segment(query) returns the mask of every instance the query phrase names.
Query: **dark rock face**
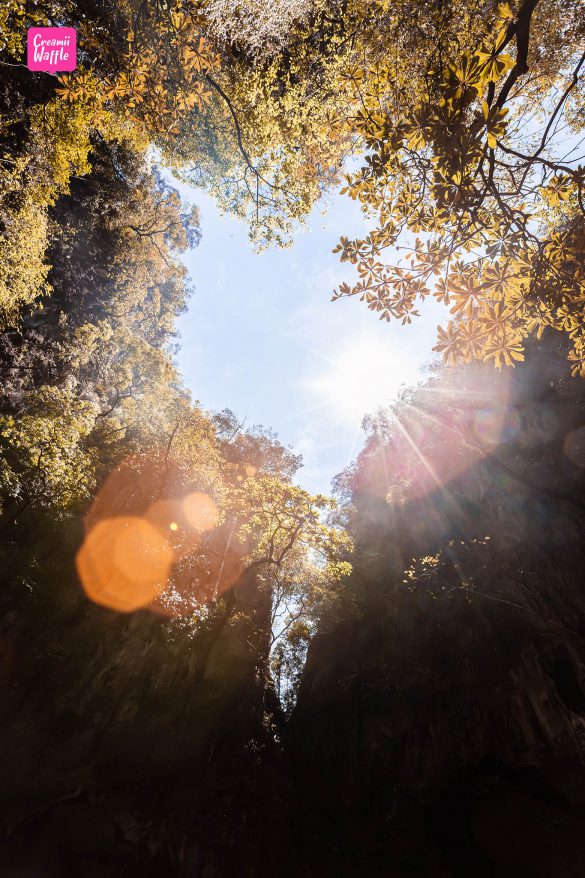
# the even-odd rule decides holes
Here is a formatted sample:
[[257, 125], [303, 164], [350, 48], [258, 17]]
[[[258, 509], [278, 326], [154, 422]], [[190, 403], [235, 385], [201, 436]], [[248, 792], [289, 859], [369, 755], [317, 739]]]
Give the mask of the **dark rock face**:
[[[7, 619], [2, 640], [1, 812], [6, 833], [0, 849], [0, 873], [11, 878], [128, 876], [182, 878], [377, 876], [581, 878], [585, 865], [585, 619], [583, 469], [566, 455], [566, 438], [584, 425], [583, 390], [570, 390], [544, 369], [519, 379], [505, 403], [515, 416], [516, 434], [511, 440], [469, 458], [452, 438], [447, 449], [420, 433], [420, 447], [435, 473], [449, 475], [442, 483], [395, 507], [386, 503], [380, 472], [392, 464], [387, 446], [371, 447], [354, 472], [351, 525], [356, 541], [355, 571], [345, 590], [350, 599], [325, 617], [310, 649], [295, 712], [276, 737], [265, 718], [276, 711], [266, 674], [269, 607], [252, 577], [241, 582], [206, 627], [192, 640], [145, 613], [120, 617], [86, 604], [72, 585], [47, 591], [61, 596], [25, 606], [21, 614]], [[456, 468], [439, 463], [461, 456]]]
[[[301, 824], [315, 875], [577, 876], [583, 874], [585, 849], [585, 517], [582, 500], [583, 470], [566, 460], [566, 437], [584, 424], [582, 386], [569, 401], [563, 392], [550, 392], [550, 375], [520, 375], [506, 402], [516, 419], [516, 437], [481, 458], [473, 459], [446, 483], [391, 510], [380, 498], [381, 470], [392, 467], [401, 449], [379, 442], [368, 451], [352, 475], [357, 567], [350, 583], [358, 613], [324, 623], [311, 646], [296, 709], [286, 737], [290, 762], [300, 769], [298, 811], [316, 816], [312, 830]], [[456, 458], [471, 432], [464, 424], [445, 450], [444, 437], [455, 416], [446, 402], [435, 435], [419, 441], [429, 469], [441, 476], [441, 460]], [[554, 413], [555, 430], [538, 440], [533, 413], [538, 405]], [[402, 422], [415, 433], [416, 395]], [[408, 576], [408, 555], [428, 555]]]
[[214, 846], [225, 847], [225, 838], [234, 832], [225, 822], [234, 800], [249, 798], [241, 778], [257, 764], [257, 752], [266, 746], [262, 721], [266, 694], [258, 663], [258, 632], [266, 629], [269, 609], [253, 577], [245, 577], [195, 639], [169, 628], [167, 622], [148, 613], [118, 615], [94, 606], [74, 592], [62, 587], [59, 605], [52, 599], [41, 614], [38, 606], [28, 607], [29, 618], [5, 634], [4, 647], [9, 658], [3, 683], [3, 721], [0, 737], [2, 758], [1, 811], [5, 840], [0, 851], [1, 874], [13, 876], [184, 875], [213, 874]]
[[[438, 607], [433, 599], [422, 601], [410, 593], [397, 597], [393, 623], [384, 630], [379, 618], [364, 618], [358, 626], [343, 626], [314, 644], [299, 704], [289, 731], [292, 763], [302, 767], [307, 804], [322, 814], [322, 827], [338, 824], [336, 836], [342, 850], [360, 852], [359, 863], [342, 874], [476, 874], [579, 875], [585, 849], [581, 840], [585, 824], [585, 735], [583, 696], [585, 689], [585, 650], [581, 636], [568, 625], [566, 619], [585, 606], [576, 581], [563, 619], [544, 608], [532, 618], [505, 604], [486, 602]], [[401, 864], [395, 872], [387, 866], [394, 856]]]

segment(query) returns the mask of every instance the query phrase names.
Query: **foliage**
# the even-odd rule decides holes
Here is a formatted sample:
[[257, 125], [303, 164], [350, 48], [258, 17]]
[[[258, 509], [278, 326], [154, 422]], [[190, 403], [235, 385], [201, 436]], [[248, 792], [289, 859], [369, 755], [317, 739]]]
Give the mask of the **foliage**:
[[[0, 478], [2, 546], [9, 561], [7, 575], [35, 590], [49, 576], [45, 548], [49, 535], [68, 534], [63, 564], [69, 563], [83, 523], [87, 539], [100, 523], [124, 513], [155, 528], [174, 563], [156, 608], [220, 630], [225, 611], [237, 624], [233, 588], [250, 571], [268, 608], [264, 626], [283, 601], [301, 599], [303, 619], [313, 618], [348, 569], [349, 541], [338, 528], [323, 521], [333, 503], [295, 488], [291, 480], [301, 461], [268, 431], [244, 428], [231, 412], [206, 416], [184, 391], [172, 360], [176, 317], [184, 310], [191, 288], [180, 254], [200, 241], [198, 209], [185, 203], [153, 160], [163, 157], [179, 172], [194, 164], [230, 208], [250, 216], [255, 236], [280, 240], [293, 222], [302, 217], [335, 174], [342, 139], [333, 145], [326, 128], [312, 124], [312, 113], [323, 121], [322, 93], [313, 87], [339, 64], [333, 52], [315, 65], [305, 44], [306, 27], [325, 26], [320, 8], [289, 7], [286, 20], [274, 10], [271, 51], [261, 53], [243, 36], [237, 45], [227, 36], [241, 25], [240, 14], [206, 3], [137, 4], [131, 1], [87, 11], [82, 3], [49, 1], [36, 4], [33, 14], [16, 2], [3, 12], [5, 62], [0, 70], [3, 81], [0, 308], [0, 367], [3, 378], [0, 419], [3, 460]], [[19, 73], [23, 36], [27, 26], [65, 21], [78, 29], [79, 66], [74, 73], [57, 77]], [[183, 516], [188, 497], [205, 497], [213, 512], [212, 526], [194, 530]]]
[[[313, 497], [302, 489], [270, 476], [247, 478], [235, 489], [230, 505], [235, 515], [244, 521], [238, 531], [242, 539], [251, 538], [255, 548], [255, 556], [264, 563], [280, 567], [290, 551], [298, 542], [317, 555], [329, 560], [329, 555], [335, 556], [348, 551], [350, 547], [346, 536], [322, 522], [322, 512], [335, 507], [333, 501], [321, 495]], [[338, 578], [344, 568], [333, 560], [331, 569], [327, 571], [330, 577]]]
[[0, 237], [0, 247], [3, 257], [0, 266], [0, 320], [3, 325], [13, 323], [17, 317], [19, 307], [33, 302], [47, 290], [46, 278], [49, 267], [45, 259], [47, 240], [47, 214], [31, 196], [23, 198], [18, 209], [10, 213], [5, 222], [3, 231]]
[[[302, 4], [286, 4], [287, 16], [280, 17], [279, 28], [291, 26], [282, 45], [280, 34], [268, 56], [257, 57], [253, 46], [246, 46], [245, 32], [242, 42], [221, 42], [222, 67], [209, 79], [214, 95], [205, 115], [186, 117], [179, 134], [164, 153], [169, 162], [195, 184], [211, 188], [221, 208], [247, 218], [252, 239], [258, 247], [289, 243], [294, 230], [307, 216], [319, 198], [339, 181], [343, 158], [351, 150], [352, 134], [347, 131], [332, 132], [329, 117], [348, 105], [348, 98], [339, 89], [339, 74], [347, 62], [350, 46], [347, 37], [353, 25], [353, 12], [345, 14], [346, 3], [310, 3], [305, 14], [293, 19]], [[199, 5], [202, 16], [209, 16], [212, 33], [217, 21], [217, 10], [221, 9], [222, 33], [238, 32], [241, 6], [204, 2]], [[278, 5], [271, 4], [271, 15], [265, 26], [271, 27]]]
[[80, 107], [69, 110], [53, 100], [46, 107], [35, 106], [30, 110], [27, 149], [23, 151], [12, 148], [11, 140], [16, 138], [21, 122], [16, 114], [6, 116], [4, 126], [6, 148], [2, 158], [0, 174], [0, 214], [2, 225], [0, 240], [3, 256], [0, 272], [0, 324], [14, 324], [20, 307], [33, 304], [39, 297], [48, 292], [46, 251], [48, 244], [48, 208], [55, 203], [59, 195], [67, 191], [72, 174], [84, 174], [89, 171], [88, 158], [90, 147], [87, 119]]
[[[223, 207], [248, 218], [253, 239], [261, 246], [271, 241], [285, 243], [295, 225], [308, 214], [317, 198], [338, 178], [340, 165], [350, 140], [344, 135], [332, 137], [327, 121], [332, 106], [338, 103], [337, 74], [347, 50], [343, 4], [264, 4], [262, 21], [248, 8], [204, 0], [166, 4], [124, 2], [86, 15], [82, 4], [45, 1], [24, 23], [50, 21], [63, 16], [78, 30], [79, 66], [74, 73], [61, 76], [54, 89], [46, 84], [48, 106], [63, 104], [66, 111], [83, 114], [87, 129], [109, 141], [126, 142], [141, 150], [153, 142], [170, 164], [189, 179], [212, 189]], [[23, 25], [20, 6], [6, 15], [6, 30]], [[260, 34], [272, 34], [269, 53], [256, 53]], [[253, 19], [255, 42], [241, 23]], [[52, 127], [45, 123], [42, 134], [52, 141]], [[88, 138], [86, 130], [78, 136], [81, 149]], [[228, 35], [238, 33], [235, 43]]]
[[279, 698], [286, 713], [290, 713], [296, 702], [300, 685], [303, 667], [305, 663], [307, 650], [311, 635], [311, 631], [306, 622], [299, 620], [294, 622], [286, 632], [286, 636], [279, 640], [273, 652], [271, 662], [271, 670]]
[[2, 484], [10, 487], [11, 496], [19, 501], [65, 509], [88, 498], [95, 485], [91, 465], [87, 465], [83, 451], [83, 445], [95, 423], [95, 407], [89, 402], [77, 398], [73, 386], [62, 387], [41, 387], [25, 402], [24, 411], [16, 418], [10, 415], [0, 418], [0, 434], [4, 452]]
[[138, 136], [172, 135], [179, 132], [178, 124], [183, 115], [194, 109], [201, 111], [210, 100], [210, 91], [204, 77], [219, 67], [219, 57], [202, 34], [194, 14], [182, 10], [180, 2], [164, 9], [154, 4], [136, 9], [131, 4], [122, 4], [118, 12], [127, 23], [125, 51], [111, 58], [103, 50], [95, 35], [83, 28], [82, 39], [86, 37], [88, 69], [60, 77], [60, 86], [55, 93], [70, 104], [83, 104], [92, 110], [94, 124], [98, 127], [105, 124], [107, 130], [109, 114], [120, 115], [125, 123], [119, 131], [130, 130], [134, 139]]
[[[408, 323], [419, 314], [418, 304], [431, 295], [449, 307], [453, 318], [439, 332], [437, 348], [451, 364], [478, 358], [507, 366], [523, 359], [526, 338], [550, 328], [569, 334], [573, 344], [569, 356], [575, 374], [583, 371], [584, 232], [583, 167], [561, 155], [572, 149], [556, 136], [563, 113], [573, 104], [568, 124], [578, 125], [582, 98], [579, 83], [585, 56], [579, 57], [582, 25], [577, 8], [556, 4], [550, 9], [528, 0], [513, 10], [508, 4], [485, 8], [483, 22], [473, 21], [473, 8], [464, 4], [421, 9], [419, 16], [409, 3], [379, 3], [382, 12], [392, 18], [395, 49], [365, 54], [343, 72], [349, 100], [360, 99], [360, 112], [335, 120], [335, 126], [354, 131], [368, 152], [362, 169], [347, 175], [346, 192], [378, 221], [368, 237], [356, 241], [343, 236], [336, 252], [357, 267], [360, 280], [352, 287], [344, 282], [334, 297], [356, 295], [383, 319]], [[401, 28], [407, 10], [422, 22], [420, 31]], [[409, 41], [416, 54], [416, 70], [403, 54]], [[394, 262], [383, 261], [382, 252], [391, 248], [399, 256]], [[556, 22], [562, 37], [551, 32]]]
[[221, 44], [241, 44], [254, 56], [266, 56], [274, 53], [287, 44], [292, 25], [296, 22], [304, 22], [316, 5], [314, 0], [276, 0], [272, 2], [265, 0], [249, 0], [244, 4], [235, 4], [221, 0], [208, 0], [199, 6], [209, 23], [211, 32]]

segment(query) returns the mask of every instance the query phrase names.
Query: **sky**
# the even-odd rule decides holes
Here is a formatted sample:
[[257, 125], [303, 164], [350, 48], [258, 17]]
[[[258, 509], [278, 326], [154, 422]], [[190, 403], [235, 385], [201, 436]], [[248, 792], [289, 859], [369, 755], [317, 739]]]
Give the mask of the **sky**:
[[326, 207], [318, 205], [291, 248], [253, 252], [245, 222], [220, 214], [213, 199], [204, 192], [180, 185], [181, 194], [201, 208], [202, 243], [186, 255], [185, 261], [195, 287], [187, 312], [179, 319], [180, 350], [176, 361], [189, 389], [204, 409], [214, 411], [230, 408], [249, 426], [258, 424], [276, 431], [281, 442], [302, 455], [304, 464], [295, 481], [312, 493], [329, 493], [332, 479], [355, 458], [363, 443], [362, 417], [395, 399], [402, 385], [416, 384], [422, 366], [437, 356], [432, 351], [438, 322], [444, 320], [445, 312], [433, 299], [424, 305], [421, 316], [409, 326], [381, 321], [356, 298], [330, 301], [332, 290], [342, 281], [355, 279], [354, 269], [331, 252], [342, 234], [355, 238], [369, 229], [357, 205], [346, 196], [332, 195]]

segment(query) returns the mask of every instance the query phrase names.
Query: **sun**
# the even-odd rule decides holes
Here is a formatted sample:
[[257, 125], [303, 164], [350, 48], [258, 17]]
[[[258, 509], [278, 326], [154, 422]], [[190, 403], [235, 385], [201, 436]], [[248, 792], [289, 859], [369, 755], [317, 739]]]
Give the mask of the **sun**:
[[322, 404], [329, 408], [336, 419], [348, 423], [359, 425], [364, 416], [390, 404], [396, 397], [402, 385], [414, 384], [419, 376], [417, 367], [405, 351], [391, 342], [384, 341], [373, 334], [363, 333], [341, 346], [339, 350], [328, 357], [326, 370], [322, 375], [311, 382], [313, 390], [321, 397]]

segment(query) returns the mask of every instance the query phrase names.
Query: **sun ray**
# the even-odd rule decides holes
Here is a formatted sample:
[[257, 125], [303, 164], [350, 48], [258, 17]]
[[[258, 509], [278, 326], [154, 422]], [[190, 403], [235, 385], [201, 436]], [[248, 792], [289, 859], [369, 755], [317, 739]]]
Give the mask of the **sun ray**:
[[[421, 464], [429, 474], [445, 501], [446, 506], [451, 508], [457, 512], [461, 527], [464, 527], [465, 517], [458, 498], [448, 489], [443, 479], [441, 479], [431, 464], [422, 452], [404, 424], [395, 409], [393, 409], [393, 419], [401, 433]], [[437, 510], [440, 514], [444, 514], [444, 510], [437, 506]]]
[[393, 409], [393, 418], [399, 430], [425, 469], [439, 488], [444, 490], [444, 486], [432, 466], [420, 450], [406, 428], [403, 424], [398, 414]]

